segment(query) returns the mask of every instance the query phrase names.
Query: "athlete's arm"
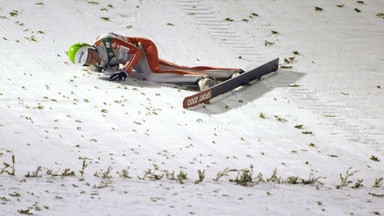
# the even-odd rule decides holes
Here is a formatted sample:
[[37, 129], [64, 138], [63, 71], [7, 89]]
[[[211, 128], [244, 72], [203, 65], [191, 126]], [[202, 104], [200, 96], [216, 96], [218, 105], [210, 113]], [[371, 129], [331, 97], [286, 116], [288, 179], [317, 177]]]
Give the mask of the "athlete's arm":
[[112, 40], [112, 48], [120, 51], [121, 52], [125, 52], [127, 53], [129, 57], [125, 63], [124, 67], [121, 69], [124, 71], [128, 74], [130, 74], [132, 70], [139, 60], [142, 54], [142, 51], [137, 47], [134, 44], [123, 41], [119, 39], [116, 38]]

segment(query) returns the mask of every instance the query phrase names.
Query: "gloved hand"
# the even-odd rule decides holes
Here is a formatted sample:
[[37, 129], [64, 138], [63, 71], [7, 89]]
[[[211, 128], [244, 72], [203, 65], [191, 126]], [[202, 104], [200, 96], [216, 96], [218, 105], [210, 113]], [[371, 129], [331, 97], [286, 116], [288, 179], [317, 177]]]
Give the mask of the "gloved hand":
[[110, 81], [114, 81], [118, 80], [121, 81], [121, 80], [125, 81], [128, 76], [128, 74], [124, 71], [120, 71], [116, 73], [114, 73], [111, 77], [110, 75], [110, 79], [109, 77]]

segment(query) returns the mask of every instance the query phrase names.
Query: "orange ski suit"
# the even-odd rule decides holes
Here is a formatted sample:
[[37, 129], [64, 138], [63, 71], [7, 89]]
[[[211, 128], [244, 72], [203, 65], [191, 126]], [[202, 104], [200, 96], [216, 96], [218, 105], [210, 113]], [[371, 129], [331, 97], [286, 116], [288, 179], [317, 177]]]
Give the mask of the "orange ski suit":
[[[95, 43], [96, 48], [106, 41], [109, 41], [111, 47], [113, 51], [119, 50], [118, 51], [122, 57], [126, 53], [125, 58], [119, 58], [118, 63], [125, 65], [122, 69], [128, 74], [130, 74], [134, 68], [135, 71], [143, 73], [146, 79], [150, 81], [180, 84], [195, 84], [201, 77], [208, 76], [214, 77], [219, 80], [224, 80], [230, 78], [232, 74], [242, 70], [238, 68], [220, 68], [203, 66], [191, 67], [181, 66], [158, 58], [158, 51], [156, 45], [149, 39], [138, 37], [126, 37], [112, 33], [99, 36], [97, 41]], [[105, 40], [107, 37], [109, 40]]]

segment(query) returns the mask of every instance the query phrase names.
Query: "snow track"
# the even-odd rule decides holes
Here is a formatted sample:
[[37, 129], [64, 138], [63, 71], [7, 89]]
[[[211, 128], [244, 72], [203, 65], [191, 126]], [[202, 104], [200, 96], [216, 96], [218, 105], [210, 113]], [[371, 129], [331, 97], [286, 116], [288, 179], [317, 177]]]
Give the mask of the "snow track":
[[[260, 47], [249, 43], [249, 39], [242, 30], [238, 29], [232, 24], [233, 20], [229, 17], [225, 18], [221, 16], [219, 17], [213, 6], [209, 5], [210, 1], [178, 1], [181, 8], [187, 13], [184, 13], [193, 20], [192, 23], [199, 26], [202, 26], [202, 30], [208, 33], [218, 44], [222, 45], [222, 49], [226, 49], [229, 53], [233, 53], [233, 59], [240, 58], [246, 60], [251, 65], [259, 65], [273, 59], [273, 55], [269, 54], [267, 49], [260, 49]], [[244, 10], [240, 12], [245, 12], [242, 4], [236, 4], [236, 7], [228, 6], [232, 9], [235, 8], [238, 10]], [[236, 15], [238, 11], [229, 11], [228, 15], [232, 16], [234, 12]], [[247, 17], [249, 19], [254, 17], [250, 11]], [[242, 20], [237, 20], [236, 23], [242, 22]], [[252, 69], [251, 67], [246, 69]]]
[[[383, 17], [384, 1], [315, 0], [261, 1], [214, 0], [134, 1], [115, 0], [106, 2], [79, 0], [25, 1], [3, 1], [0, 5], [0, 113], [0, 215], [30, 214], [39, 215], [250, 215], [371, 215], [384, 214], [383, 199], [384, 192], [379, 180], [384, 177], [384, 71], [384, 22]], [[128, 36], [148, 37], [157, 44], [161, 58], [183, 65], [193, 66], [202, 65], [251, 69], [279, 56], [281, 69], [247, 85], [212, 100], [210, 104], [187, 110], [182, 109], [182, 99], [194, 92], [182, 88], [130, 79], [125, 82], [115, 83], [99, 79], [105, 75], [87, 71], [70, 64], [66, 52], [73, 43], [80, 42], [92, 43], [97, 35], [113, 31]], [[233, 181], [253, 168], [253, 182], [243, 187]], [[325, 184], [294, 184], [295, 176], [306, 180], [312, 176]], [[215, 180], [226, 168], [239, 170]], [[199, 170], [204, 171], [205, 179], [196, 185]], [[350, 184], [341, 186], [341, 177], [349, 175]], [[259, 173], [270, 182], [262, 182]], [[278, 175], [272, 178], [275, 169]]]

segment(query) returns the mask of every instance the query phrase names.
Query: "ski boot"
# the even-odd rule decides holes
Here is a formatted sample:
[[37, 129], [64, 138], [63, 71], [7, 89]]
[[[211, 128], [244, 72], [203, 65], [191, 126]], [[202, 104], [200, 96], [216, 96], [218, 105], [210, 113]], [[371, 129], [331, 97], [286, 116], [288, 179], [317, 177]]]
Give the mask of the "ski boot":
[[230, 79], [231, 79], [240, 75], [245, 72], [243, 71], [245, 70], [240, 70], [235, 72], [231, 75]]
[[201, 78], [197, 81], [197, 84], [199, 88], [200, 91], [203, 91], [208, 89], [215, 85], [216, 83], [214, 78], [209, 76], [205, 76]]

